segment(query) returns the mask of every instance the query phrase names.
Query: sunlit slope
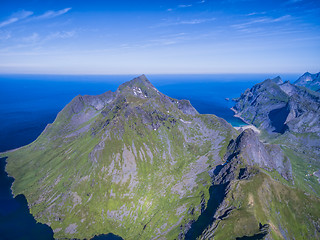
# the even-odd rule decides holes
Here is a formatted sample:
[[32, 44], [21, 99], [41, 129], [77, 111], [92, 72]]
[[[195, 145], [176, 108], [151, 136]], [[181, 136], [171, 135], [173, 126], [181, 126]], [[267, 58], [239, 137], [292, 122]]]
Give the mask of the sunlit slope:
[[288, 153], [289, 149], [272, 144], [263, 143], [255, 133], [249, 129], [240, 133], [224, 120], [213, 115], [200, 115], [187, 100], [176, 100], [162, 94], [143, 75], [121, 85], [116, 92], [107, 92], [98, 96], [77, 96], [58, 115], [54, 123], [48, 126], [35, 142], [20, 149], [3, 154], [8, 156], [7, 172], [16, 179], [12, 187], [15, 195], [24, 194], [28, 201], [31, 212], [38, 221], [50, 225], [54, 231], [54, 238], [87, 239], [99, 234], [113, 233], [125, 239], [194, 239], [198, 238], [231, 239], [247, 237], [254, 239], [310, 239], [319, 237], [320, 202], [318, 198], [300, 186], [296, 172], [297, 159]]
[[178, 236], [181, 226], [200, 215], [200, 204], [208, 199], [208, 189], [212, 183], [208, 171], [213, 165], [221, 164], [228, 142], [237, 133], [227, 122], [212, 115], [199, 115], [188, 101], [172, 99], [158, 92], [145, 77], [142, 76], [120, 86], [116, 93], [108, 92], [99, 96], [78, 96], [60, 112], [53, 124], [48, 127], [35, 142], [19, 150], [9, 153], [7, 170], [15, 179], [13, 187], [14, 194], [25, 194], [32, 213], [38, 221], [49, 224], [54, 230], [56, 238], [89, 238], [97, 234], [112, 232], [126, 239], [146, 239], [158, 236]]

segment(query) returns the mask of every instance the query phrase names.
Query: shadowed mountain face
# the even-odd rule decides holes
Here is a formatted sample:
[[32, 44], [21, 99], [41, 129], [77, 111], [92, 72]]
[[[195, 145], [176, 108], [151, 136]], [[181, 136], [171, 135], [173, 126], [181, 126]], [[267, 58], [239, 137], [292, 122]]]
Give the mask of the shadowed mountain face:
[[286, 124], [286, 120], [290, 112], [287, 105], [281, 108], [275, 109], [269, 112], [268, 116], [270, 120], [271, 125], [274, 129], [274, 132], [280, 133], [284, 133], [288, 128]]
[[[213, 115], [200, 115], [191, 105], [189, 101], [173, 99], [161, 93], [143, 75], [121, 85], [115, 92], [107, 92], [98, 96], [77, 96], [60, 112], [54, 122], [48, 126], [35, 142], [22, 148], [5, 154], [8, 158], [7, 172], [15, 178], [12, 191], [15, 195], [24, 194], [29, 203], [30, 211], [37, 221], [49, 225], [53, 230], [55, 238], [67, 238], [88, 239], [103, 234], [100, 238], [107, 237], [129, 239], [178, 239], [208, 236], [214, 235], [216, 240], [221, 238], [220, 222], [230, 219], [244, 218], [246, 224], [231, 222], [226, 225], [235, 229], [228, 233], [231, 238], [250, 236], [260, 236], [261, 231], [259, 223], [270, 224], [263, 233], [271, 237], [280, 229], [290, 233], [286, 236], [317, 236], [314, 223], [320, 214], [312, 208], [318, 204], [317, 200], [300, 193], [286, 185], [291, 183], [291, 163], [278, 146], [263, 144], [252, 131], [247, 130], [238, 136], [238, 132], [224, 120]], [[287, 216], [288, 206], [283, 204], [293, 196], [289, 203], [297, 206], [304, 200], [316, 203], [302, 211], [293, 208], [294, 216], [301, 219], [306, 214], [312, 216], [307, 221], [307, 227], [300, 233], [293, 230], [285, 221], [292, 221], [292, 215]], [[255, 207], [263, 206], [262, 211], [255, 215], [256, 208], [251, 208], [241, 203], [252, 197], [256, 204], [260, 199], [259, 192], [264, 199]], [[285, 184], [276, 181], [270, 176], [276, 173], [284, 177]], [[279, 188], [288, 193], [280, 197], [275, 190]], [[248, 181], [257, 183], [247, 188]], [[275, 217], [271, 212], [278, 212], [279, 218]], [[243, 188], [242, 195], [238, 190]]]
[[265, 81], [256, 85], [252, 88], [245, 91], [236, 101], [234, 108], [242, 118], [249, 122], [270, 133], [274, 132], [282, 134], [287, 131], [299, 133], [320, 133], [320, 117], [319, 113], [320, 105], [320, 94], [291, 84], [288, 82], [283, 83], [278, 76], [278, 78], [265, 80]]
[[298, 80], [293, 83], [298, 86], [303, 86], [309, 88], [314, 91], [320, 92], [320, 73], [312, 74], [308, 72], [307, 72], [301, 76]]

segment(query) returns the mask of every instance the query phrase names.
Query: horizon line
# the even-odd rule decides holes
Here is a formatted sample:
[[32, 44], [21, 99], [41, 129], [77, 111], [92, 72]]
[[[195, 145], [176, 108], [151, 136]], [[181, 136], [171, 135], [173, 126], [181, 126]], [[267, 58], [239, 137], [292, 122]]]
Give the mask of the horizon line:
[[0, 72], [0, 75], [42, 75], [69, 76], [116, 76], [135, 75], [139, 76], [144, 75], [225, 75], [229, 75], [260, 74], [274, 74], [272, 75], [290, 74], [294, 75], [295, 74], [303, 74], [309, 72], [310, 74], [310, 71], [306, 71], [302, 72], [252, 72], [237, 72], [233, 73], [227, 72], [222, 72], [202, 73], [13, 73], [11, 72], [5, 73]]

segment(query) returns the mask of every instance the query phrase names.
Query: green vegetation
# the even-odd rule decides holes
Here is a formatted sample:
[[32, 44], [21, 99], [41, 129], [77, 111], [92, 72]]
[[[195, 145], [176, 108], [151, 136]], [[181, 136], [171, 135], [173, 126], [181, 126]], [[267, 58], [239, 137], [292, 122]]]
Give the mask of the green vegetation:
[[[237, 180], [232, 183], [232, 187], [224, 201], [228, 203], [228, 207], [234, 207], [228, 217], [220, 221], [214, 235], [214, 239], [234, 239], [238, 237], [248, 236], [252, 236], [260, 232], [259, 226], [268, 224], [271, 239], [314, 239], [315, 237], [313, 229], [319, 224], [320, 214], [320, 210], [319, 206], [320, 202], [319, 198], [306, 194], [302, 191], [272, 179], [268, 174], [261, 172], [249, 180]], [[319, 231], [316, 236], [319, 236]]]
[[[89, 100], [89, 97], [78, 96], [60, 112], [53, 124], [47, 128], [35, 142], [19, 150], [7, 154], [8, 158], [7, 172], [15, 178], [13, 189], [15, 195], [24, 194], [37, 221], [50, 225], [55, 233], [55, 237], [89, 238], [95, 235], [111, 232], [126, 239], [148, 239], [158, 236], [177, 237], [181, 227], [199, 216], [201, 201], [208, 200], [211, 181], [208, 170], [220, 163], [230, 138], [237, 133], [228, 123], [214, 116], [198, 114], [187, 101], [179, 101], [162, 95], [148, 83], [137, 79], [120, 86], [112, 101], [99, 111]], [[193, 113], [189, 114], [183, 113], [184, 109]]]
[[[6, 171], [16, 179], [12, 187], [14, 195], [24, 194], [28, 201], [31, 212], [39, 222], [48, 224], [54, 231], [54, 238], [70, 238], [89, 239], [95, 235], [112, 233], [127, 239], [151, 239], [156, 238], [177, 239], [185, 230], [191, 221], [198, 219], [210, 196], [209, 190], [213, 180], [209, 174], [217, 166], [222, 164], [227, 152], [230, 141], [236, 139], [238, 132], [224, 120], [212, 115], [199, 115], [188, 101], [172, 99], [158, 92], [145, 77], [142, 76], [120, 86], [115, 93], [108, 92], [99, 96], [78, 96], [59, 113], [54, 123], [47, 127], [37, 140], [25, 147], [5, 154], [8, 158]], [[306, 161], [305, 152], [297, 154], [293, 149], [298, 146], [282, 140], [280, 133], [272, 141], [266, 132], [262, 131], [263, 140], [274, 143], [285, 142], [284, 153], [290, 158], [294, 175], [293, 181], [287, 181], [275, 170], [269, 172], [258, 168], [255, 164], [255, 159], [238, 159], [225, 165], [234, 163], [235, 167], [225, 172], [224, 177], [230, 180], [226, 196], [216, 214], [219, 218], [203, 232], [203, 236], [214, 236], [214, 239], [232, 239], [245, 236], [254, 236], [270, 232], [269, 239], [311, 239], [319, 236], [317, 229], [320, 217], [319, 198], [320, 188], [314, 175], [306, 178], [305, 174], [317, 170], [318, 166], [314, 158], [315, 151], [309, 154], [311, 161]], [[246, 111], [258, 125], [263, 124], [261, 115]], [[250, 177], [239, 180], [240, 171], [248, 170]], [[271, 97], [267, 101], [288, 101], [282, 94], [277, 98]], [[246, 152], [251, 153], [249, 144]], [[223, 215], [228, 208], [229, 214]], [[262, 88], [261, 92], [269, 89]]]

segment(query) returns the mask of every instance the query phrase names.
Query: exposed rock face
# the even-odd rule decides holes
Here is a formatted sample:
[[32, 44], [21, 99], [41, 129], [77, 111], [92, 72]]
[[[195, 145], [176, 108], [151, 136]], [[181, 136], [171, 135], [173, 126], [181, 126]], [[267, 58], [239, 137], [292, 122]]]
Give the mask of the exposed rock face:
[[[98, 96], [78, 96], [61, 111], [54, 122], [46, 128], [36, 141], [18, 150], [6, 153], [8, 157], [7, 172], [16, 179], [12, 187], [14, 195], [25, 194], [31, 211], [37, 221], [47, 224], [53, 228], [55, 238], [66, 239], [88, 239], [96, 235], [112, 233], [127, 239], [191, 239], [195, 236], [205, 239], [212, 237], [216, 239], [235, 239], [236, 237], [268, 235], [270, 239], [281, 230], [287, 234], [281, 236], [298, 239], [301, 235], [311, 239], [320, 236], [316, 231], [320, 214], [318, 210], [319, 200], [300, 192], [289, 186], [292, 177], [290, 161], [284, 156], [282, 150], [277, 145], [263, 144], [252, 130], [245, 130], [240, 134], [224, 120], [213, 115], [200, 115], [192, 106], [189, 101], [173, 99], [161, 93], [143, 75], [121, 85], [116, 92], [107, 92]], [[276, 105], [290, 109], [291, 85], [286, 85], [278, 78], [267, 83], [278, 87], [271, 92], [282, 94], [284, 102]], [[271, 177], [275, 169], [282, 175], [287, 184], [282, 184]], [[294, 231], [299, 228], [293, 223], [304, 220], [307, 227]], [[247, 98], [255, 97], [255, 92], [249, 92]], [[267, 98], [262, 94], [259, 99], [269, 102]], [[306, 208], [304, 202], [311, 202], [310, 207]], [[285, 86], [282, 91], [278, 84]], [[264, 174], [262, 168], [270, 172]], [[257, 91], [265, 88], [260, 86]]]
[[[317, 172], [320, 168], [320, 94], [307, 88], [294, 85], [287, 82], [282, 82], [278, 80], [267, 80], [249, 89], [238, 98], [234, 108], [240, 116], [260, 129], [264, 140], [270, 143], [280, 144], [284, 154], [289, 157], [292, 164], [292, 172], [286, 160], [279, 161], [282, 157], [276, 147], [272, 145], [266, 145], [267, 153], [269, 148], [268, 146], [272, 146], [272, 151], [268, 152], [276, 164], [265, 164], [275, 167], [285, 179], [293, 179], [294, 185], [312, 195], [320, 196], [320, 189]], [[289, 239], [289, 233], [283, 230], [283, 226], [277, 226], [271, 223], [269, 228], [275, 230], [284, 238]], [[296, 82], [304, 86], [303, 82], [311, 82], [310, 74], [304, 74], [306, 75]], [[316, 229], [319, 229], [319, 222], [315, 220], [314, 225]], [[249, 151], [246, 155], [249, 160], [253, 154]]]
[[319, 112], [320, 106], [320, 94], [306, 89], [298, 87], [287, 82], [284, 83], [278, 78], [272, 80], [268, 79], [263, 82], [256, 85], [252, 88], [247, 90], [237, 99], [234, 108], [241, 117], [258, 127], [271, 133], [273, 132], [282, 134], [288, 130], [293, 132], [300, 133], [316, 132], [320, 134], [320, 116]]
[[[311, 231], [303, 232], [300, 227], [302, 224], [295, 222], [299, 219], [306, 219], [304, 212], [311, 212], [319, 214], [318, 208], [320, 203], [317, 197], [312, 197], [307, 201], [311, 201], [316, 205], [307, 210], [303, 199], [307, 196], [299, 189], [293, 189], [274, 180], [267, 174], [262, 172], [261, 168], [265, 169], [276, 168], [285, 179], [292, 179], [292, 172], [290, 162], [279, 147], [271, 144], [264, 144], [260, 142], [253, 130], [247, 129], [240, 134], [236, 140], [232, 140], [229, 145], [225, 157], [226, 163], [215, 168], [211, 173], [213, 184], [211, 188], [216, 189], [223, 189], [223, 193], [224, 197], [215, 211], [210, 224], [206, 226], [197, 239], [269, 239], [302, 239], [309, 235], [307, 238], [320, 238], [320, 230], [311, 233]], [[315, 229], [319, 229], [320, 219], [311, 213], [308, 226]], [[289, 211], [293, 213], [292, 218], [287, 216], [284, 219], [283, 214]], [[293, 224], [289, 223], [293, 220]]]
[[307, 72], [303, 74], [298, 80], [293, 83], [298, 86], [303, 86], [311, 89], [312, 90], [319, 92], [320, 90], [320, 72], [315, 74], [312, 74], [308, 72]]
[[314, 171], [314, 175], [318, 178], [318, 180], [320, 184], [320, 170], [319, 170], [315, 172]]
[[[143, 75], [121, 85], [116, 92], [107, 92], [98, 96], [78, 96], [59, 113], [54, 123], [47, 127], [37, 140], [31, 144], [10, 154], [7, 170], [16, 180], [13, 186], [14, 195], [23, 193], [27, 198], [33, 214], [38, 221], [49, 224], [54, 230], [56, 238], [89, 238], [95, 235], [111, 232], [126, 239], [133, 236], [138, 239], [162, 238], [179, 232], [179, 227], [183, 222], [197, 218], [201, 211], [201, 202], [208, 200], [203, 198], [211, 185], [211, 179], [208, 171], [214, 166], [222, 163], [226, 147], [231, 138], [236, 137], [237, 132], [224, 120], [212, 115], [200, 115], [192, 106], [189, 101], [173, 99], [161, 93]], [[195, 208], [192, 214], [187, 210]]]
[[[232, 161], [235, 159], [241, 159], [246, 162], [250, 166], [257, 166], [269, 171], [276, 170], [287, 180], [292, 180], [292, 170], [290, 160], [283, 153], [281, 149], [278, 145], [264, 144], [260, 142], [258, 137], [256, 133], [251, 129], [247, 129], [239, 135], [235, 141], [231, 141], [228, 147], [227, 152], [225, 158], [227, 162]], [[246, 172], [243, 170], [243, 174]]]

